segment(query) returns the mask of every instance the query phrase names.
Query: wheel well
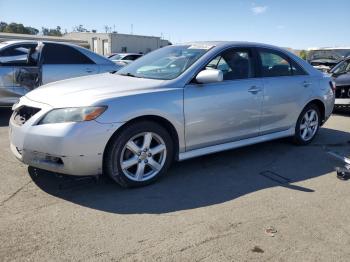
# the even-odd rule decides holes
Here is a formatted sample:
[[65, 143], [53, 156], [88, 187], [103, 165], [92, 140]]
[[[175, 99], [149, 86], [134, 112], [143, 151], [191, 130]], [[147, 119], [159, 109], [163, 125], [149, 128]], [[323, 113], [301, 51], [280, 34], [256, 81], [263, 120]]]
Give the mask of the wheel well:
[[311, 101], [305, 106], [311, 105], [309, 104], [313, 104], [317, 106], [320, 112], [321, 116], [321, 123], [323, 124], [325, 120], [325, 106], [323, 102], [317, 99]]
[[159, 116], [151, 115], [147, 115], [145, 116], [141, 116], [130, 120], [125, 123], [119, 128], [115, 132], [108, 141], [106, 146], [104, 150], [103, 157], [103, 159], [107, 148], [114, 137], [118, 135], [121, 132], [127, 127], [132, 124], [139, 121], [149, 121], [154, 122], [161, 125], [162, 126], [168, 131], [173, 141], [174, 147], [174, 158], [176, 159], [178, 158], [179, 148], [179, 140], [177, 132], [175, 128], [171, 122], [164, 118]]

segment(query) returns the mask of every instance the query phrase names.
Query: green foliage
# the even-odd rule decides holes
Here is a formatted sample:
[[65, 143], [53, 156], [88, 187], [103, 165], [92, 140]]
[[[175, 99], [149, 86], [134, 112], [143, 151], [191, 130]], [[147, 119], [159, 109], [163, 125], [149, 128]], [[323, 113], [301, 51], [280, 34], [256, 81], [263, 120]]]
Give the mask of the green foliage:
[[79, 26], [75, 26], [73, 29], [73, 32], [88, 32], [88, 30], [87, 29], [82, 26], [84, 25], [77, 25]]
[[301, 50], [299, 54], [300, 57], [305, 60], [307, 59], [307, 54], [308, 54], [306, 50]]
[[12, 23], [8, 24], [4, 22], [0, 22], [0, 32], [8, 33], [12, 33], [25, 34], [35, 35], [39, 33], [39, 30], [35, 28], [31, 27], [27, 27], [20, 23]]
[[59, 26], [57, 26], [56, 29], [53, 29], [42, 27], [42, 31], [43, 35], [48, 36], [62, 36], [61, 27]]

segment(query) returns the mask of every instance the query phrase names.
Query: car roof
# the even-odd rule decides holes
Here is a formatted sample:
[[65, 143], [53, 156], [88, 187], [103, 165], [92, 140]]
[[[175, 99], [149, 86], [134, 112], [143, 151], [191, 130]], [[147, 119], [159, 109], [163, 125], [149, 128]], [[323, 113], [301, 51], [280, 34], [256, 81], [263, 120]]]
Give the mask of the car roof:
[[266, 48], [275, 49], [283, 51], [285, 51], [285, 49], [280, 47], [268, 44], [260, 43], [256, 42], [240, 41], [195, 41], [193, 42], [187, 42], [179, 44], [174, 44], [174, 46], [179, 45], [188, 45], [212, 47], [224, 47], [237, 46], [256, 47]]
[[77, 47], [81, 47], [79, 45], [67, 42], [54, 41], [40, 40], [11, 40], [2, 42], [0, 43], [4, 44], [11, 44], [28, 43], [48, 43], [59, 44], [71, 46]]

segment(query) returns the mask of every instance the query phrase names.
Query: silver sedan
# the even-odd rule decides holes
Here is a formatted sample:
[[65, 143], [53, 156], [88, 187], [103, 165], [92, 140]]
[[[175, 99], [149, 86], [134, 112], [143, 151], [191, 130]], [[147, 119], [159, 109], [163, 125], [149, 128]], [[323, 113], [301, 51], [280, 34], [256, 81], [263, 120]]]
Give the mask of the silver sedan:
[[198, 42], [162, 48], [146, 55], [115, 73], [109, 73], [72, 79], [46, 85], [26, 94], [13, 108], [14, 112], [10, 121], [10, 138], [12, 151], [18, 159], [29, 165], [54, 172], [75, 175], [95, 175], [105, 173], [122, 186], [131, 187], [149, 184], [164, 174], [173, 160], [183, 160], [203, 155], [284, 137], [292, 137], [296, 144], [306, 145], [312, 141], [321, 125], [330, 117], [334, 104], [334, 85], [329, 77], [325, 76], [303, 60], [283, 49], [263, 44], [240, 42]]

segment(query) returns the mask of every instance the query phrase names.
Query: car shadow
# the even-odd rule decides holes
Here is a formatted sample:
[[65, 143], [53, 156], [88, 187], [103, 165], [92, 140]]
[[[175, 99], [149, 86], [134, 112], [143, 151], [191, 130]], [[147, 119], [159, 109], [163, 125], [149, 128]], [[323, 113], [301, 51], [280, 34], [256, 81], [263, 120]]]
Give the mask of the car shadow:
[[331, 150], [341, 151], [349, 148], [350, 134], [332, 129], [322, 128], [317, 138], [313, 143], [307, 146], [294, 146], [286, 139], [279, 140], [219, 153], [181, 162], [175, 163], [165, 176], [156, 183], [147, 187], [132, 189], [124, 189], [103, 176], [99, 180], [89, 177], [75, 177], [60, 175], [30, 167], [28, 169], [30, 175], [37, 186], [47, 193], [70, 202], [83, 206], [107, 212], [122, 214], [138, 214], [143, 213], [158, 214], [198, 208], [223, 203], [260, 190], [278, 186], [282, 187], [286, 190], [296, 190], [305, 194], [312, 194], [314, 189], [300, 186], [294, 183], [303, 181], [328, 174], [333, 171], [337, 162], [328, 155], [326, 151]]
[[0, 127], [8, 126], [11, 114], [12, 114], [12, 112], [11, 108], [3, 107], [2, 109], [0, 106]]

